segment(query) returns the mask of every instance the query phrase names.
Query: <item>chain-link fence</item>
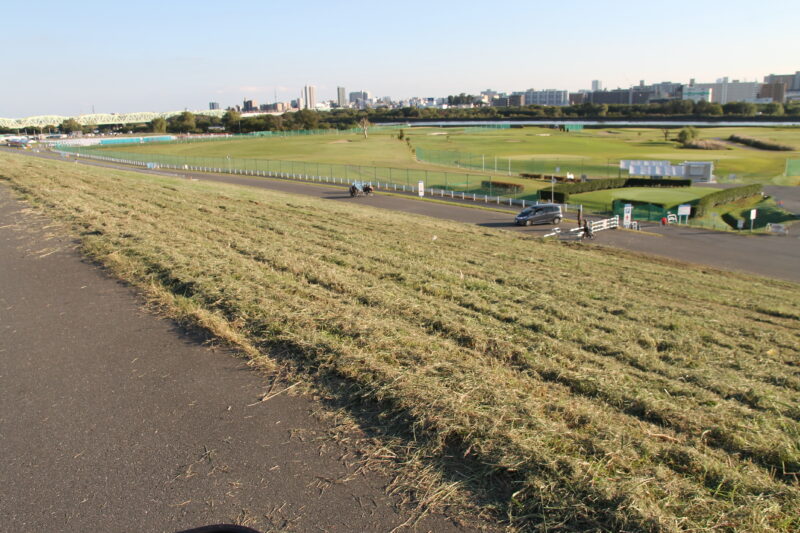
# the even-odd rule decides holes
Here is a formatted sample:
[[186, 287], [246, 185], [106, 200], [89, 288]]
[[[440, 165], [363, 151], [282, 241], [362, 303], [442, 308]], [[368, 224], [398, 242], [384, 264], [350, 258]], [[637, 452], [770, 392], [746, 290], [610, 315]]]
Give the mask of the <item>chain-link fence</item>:
[[415, 154], [418, 161], [434, 164], [472, 170], [499, 173], [503, 173], [510, 176], [524, 174], [534, 178], [546, 179], [550, 176], [565, 176], [570, 172], [577, 178], [584, 174], [588, 176], [608, 178], [620, 176], [619, 160], [615, 159], [598, 160], [591, 159], [523, 158], [513, 158], [456, 151], [433, 150], [421, 148], [415, 148]]

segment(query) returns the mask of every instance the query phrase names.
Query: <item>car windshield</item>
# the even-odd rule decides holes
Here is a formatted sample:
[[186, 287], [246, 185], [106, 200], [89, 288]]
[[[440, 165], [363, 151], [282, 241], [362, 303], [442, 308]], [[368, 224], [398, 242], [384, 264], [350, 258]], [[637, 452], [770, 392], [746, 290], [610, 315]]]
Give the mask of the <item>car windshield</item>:
[[532, 214], [534, 208], [530, 207], [523, 209], [519, 214], [520, 216]]

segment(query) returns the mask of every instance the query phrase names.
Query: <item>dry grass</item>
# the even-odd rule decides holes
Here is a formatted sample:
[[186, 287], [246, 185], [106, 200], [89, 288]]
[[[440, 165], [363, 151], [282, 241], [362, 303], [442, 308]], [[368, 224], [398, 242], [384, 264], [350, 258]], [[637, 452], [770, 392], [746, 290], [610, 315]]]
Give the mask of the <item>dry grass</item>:
[[387, 433], [387, 453], [400, 463], [422, 456], [438, 469], [439, 490], [419, 496], [430, 504], [465, 489], [500, 512], [512, 526], [553, 531], [797, 531], [800, 527], [800, 298], [796, 284], [701, 269], [586, 247], [534, 241], [510, 233], [308, 198], [1, 155], [0, 174], [32, 201], [79, 229], [85, 249], [123, 278], [141, 286], [211, 330], [245, 347], [251, 357], [291, 365], [340, 397], [372, 407], [386, 427], [404, 427], [405, 433]]

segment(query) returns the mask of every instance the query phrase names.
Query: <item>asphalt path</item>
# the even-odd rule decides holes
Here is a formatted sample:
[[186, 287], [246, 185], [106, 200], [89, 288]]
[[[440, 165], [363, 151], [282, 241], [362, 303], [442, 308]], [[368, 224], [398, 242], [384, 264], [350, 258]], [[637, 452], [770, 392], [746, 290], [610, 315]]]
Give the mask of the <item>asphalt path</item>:
[[[74, 241], [58, 234], [43, 216], [34, 214], [0, 183], [0, 501], [0, 531], [149, 531], [177, 531], [214, 523], [242, 523], [266, 531], [387, 531], [415, 517], [395, 496], [387, 495], [388, 477], [361, 469], [357, 445], [349, 446], [330, 437], [330, 425], [311, 415], [320, 405], [285, 388], [292, 386], [251, 368], [225, 349], [212, 349], [198, 336], [146, 311], [136, 293], [81, 257]], [[469, 531], [444, 516], [426, 516], [417, 527], [422, 531]], [[364, 435], [353, 433], [353, 443]]]
[[[673, 225], [664, 227], [651, 223], [638, 232], [623, 230], [598, 232], [593, 244], [601, 246], [609, 246], [715, 268], [743, 272], [792, 281], [800, 283], [800, 234], [791, 231], [789, 236], [721, 232]], [[379, 191], [372, 197], [350, 198], [345, 186], [329, 185], [295, 180], [166, 170], [157, 171], [134, 168], [135, 171], [218, 182], [311, 196], [334, 201], [358, 203], [389, 210], [406, 212], [483, 226], [521, 232], [527, 235], [539, 237], [554, 231], [552, 226], [519, 227], [513, 224], [513, 215], [519, 210], [491, 204], [492, 210], [475, 209], [472, 202], [450, 201], [446, 203], [425, 201], [413, 196]], [[83, 159], [78, 163], [131, 170], [131, 167]], [[563, 240], [569, 240], [569, 229], [576, 227], [574, 221], [567, 220], [561, 224]], [[788, 197], [800, 197], [800, 187], [782, 193]], [[55, 154], [26, 152], [30, 155], [59, 158]]]

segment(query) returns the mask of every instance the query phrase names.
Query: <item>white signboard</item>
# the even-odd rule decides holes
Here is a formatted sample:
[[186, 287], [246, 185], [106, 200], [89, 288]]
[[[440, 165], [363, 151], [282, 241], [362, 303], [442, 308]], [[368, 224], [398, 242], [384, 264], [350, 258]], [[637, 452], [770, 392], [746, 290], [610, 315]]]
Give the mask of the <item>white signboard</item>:
[[623, 227], [627, 228], [631, 226], [632, 212], [633, 208], [632, 204], [625, 204], [624, 206]]
[[678, 206], [678, 216], [690, 216], [691, 212], [691, 205], [689, 204], [683, 204]]
[[757, 209], [752, 209], [750, 212], [750, 220], [755, 220], [757, 215]]
[[418, 193], [420, 197], [423, 197], [424, 195], [424, 190], [425, 188], [424, 181], [420, 180], [418, 183]]

